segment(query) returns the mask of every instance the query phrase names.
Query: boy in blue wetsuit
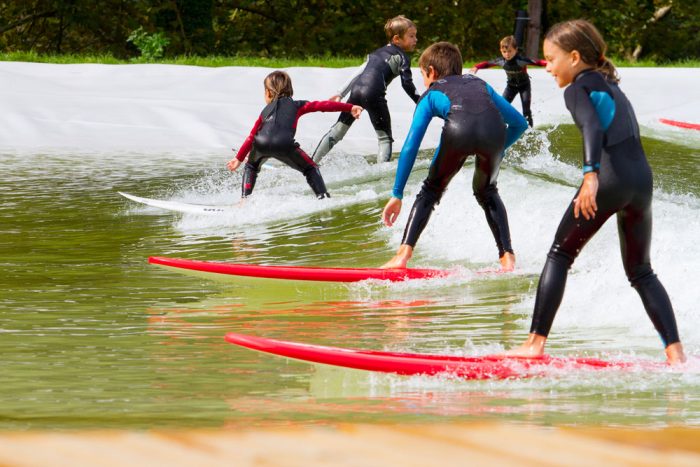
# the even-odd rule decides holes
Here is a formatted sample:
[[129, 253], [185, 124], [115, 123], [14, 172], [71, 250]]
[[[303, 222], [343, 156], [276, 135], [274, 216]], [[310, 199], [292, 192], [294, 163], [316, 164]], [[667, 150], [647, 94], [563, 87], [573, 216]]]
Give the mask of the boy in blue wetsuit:
[[[367, 111], [378, 138], [378, 151], [377, 162], [388, 162], [391, 157], [393, 140], [390, 115], [385, 95], [387, 87], [396, 76], [400, 76], [403, 89], [414, 102], [418, 101], [419, 97], [412, 79], [410, 60], [406, 53], [414, 51], [417, 41], [417, 30], [414, 23], [403, 16], [398, 16], [387, 21], [384, 31], [390, 43], [372, 52], [357, 73], [330, 100], [339, 101], [349, 92], [350, 96], [347, 102], [361, 106]], [[316, 164], [344, 137], [355, 119], [349, 112], [343, 112], [336, 123], [320, 141], [312, 157]]]
[[475, 197], [483, 209], [497, 246], [502, 269], [508, 272], [514, 268], [515, 258], [511, 244], [506, 210], [498, 193], [496, 183], [499, 169], [505, 150], [517, 140], [528, 127], [524, 117], [499, 95], [484, 81], [472, 75], [462, 75], [462, 59], [458, 48], [449, 42], [440, 42], [429, 46], [420, 57], [419, 65], [427, 91], [421, 97], [415, 111], [412, 124], [400, 155], [392, 196], [382, 214], [384, 224], [391, 227], [400, 213], [404, 188], [414, 164], [421, 141], [431, 119], [436, 116], [445, 120], [440, 142], [432, 161], [428, 174], [414, 204], [405, 229], [402, 243], [396, 255], [382, 268], [404, 268], [411, 257], [417, 240], [424, 229], [435, 206], [440, 200], [451, 179], [461, 168], [469, 155], [476, 155], [475, 167], [472, 186]]
[[518, 45], [513, 35], [503, 38], [500, 42], [500, 50], [503, 57], [488, 61], [482, 62], [475, 65], [469, 72], [475, 73], [481, 69], [499, 66], [505, 70], [507, 77], [507, 83], [502, 95], [508, 102], [512, 102], [515, 97], [520, 94], [523, 113], [528, 122], [529, 126], [533, 127], [533, 122], [531, 110], [531, 83], [529, 74], [527, 72], [527, 65], [540, 66], [546, 66], [546, 61], [540, 60], [535, 60], [521, 55], [518, 51]]
[[548, 334], [563, 297], [568, 271], [583, 247], [612, 215], [616, 215], [624, 270], [630, 282], [637, 291], [652, 322], [663, 342], [668, 362], [674, 365], [685, 361], [672, 306], [665, 289], [651, 268], [649, 251], [651, 240], [652, 173], [642, 147], [638, 125], [632, 106], [617, 84], [619, 80], [614, 66], [605, 58], [606, 44], [597, 29], [584, 19], [557, 23], [547, 34], [544, 41], [544, 53], [548, 63], [547, 68], [561, 88], [568, 86], [564, 94], [565, 102], [584, 139], [583, 182], [560, 222], [539, 281], [529, 337], [524, 344], [508, 353], [519, 356], [538, 356], [543, 354]]

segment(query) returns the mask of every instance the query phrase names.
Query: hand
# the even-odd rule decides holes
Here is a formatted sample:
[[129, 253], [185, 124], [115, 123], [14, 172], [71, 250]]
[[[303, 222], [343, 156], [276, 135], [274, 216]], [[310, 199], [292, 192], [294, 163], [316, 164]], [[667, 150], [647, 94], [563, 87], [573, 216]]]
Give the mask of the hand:
[[352, 116], [356, 119], [359, 119], [361, 114], [364, 109], [360, 106], [356, 105], [353, 105], [351, 112]]
[[342, 98], [340, 95], [332, 95], [328, 100], [336, 102], [340, 102]]
[[400, 213], [402, 205], [402, 200], [392, 197], [387, 203], [383, 211], [382, 216], [383, 223], [388, 227], [391, 227], [397, 219]]
[[476, 74], [478, 70], [476, 67], [473, 67], [469, 69], [468, 73], [472, 74]]
[[593, 219], [598, 208], [597, 209], [596, 197], [599, 185], [597, 173], [593, 172], [589, 172], [584, 175], [584, 179], [578, 195], [574, 200], [574, 216], [577, 220], [581, 213], [586, 220]]
[[240, 161], [236, 158], [234, 158], [227, 163], [227, 168], [231, 171], [235, 171], [239, 168], [238, 167], [243, 163]]

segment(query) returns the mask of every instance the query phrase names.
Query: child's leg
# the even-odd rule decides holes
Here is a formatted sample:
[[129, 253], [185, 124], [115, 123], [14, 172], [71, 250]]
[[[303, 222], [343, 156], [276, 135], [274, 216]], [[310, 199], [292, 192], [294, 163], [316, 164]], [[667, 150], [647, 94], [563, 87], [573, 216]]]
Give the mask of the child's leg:
[[527, 121], [530, 127], [533, 127], [533, 121], [531, 111], [531, 85], [529, 82], [520, 89], [520, 94], [523, 112], [523, 114]]
[[277, 158], [287, 165], [303, 174], [306, 178], [307, 182], [319, 200], [320, 199], [330, 197], [318, 167], [314, 162], [301, 148], [297, 146], [292, 150], [282, 156]]
[[502, 94], [502, 97], [506, 99], [511, 104], [513, 100], [518, 93], [518, 89], [508, 84], [504, 90]]
[[408, 219], [404, 232], [402, 243], [414, 247], [427, 224], [436, 204], [438, 204], [447, 186], [456, 173], [462, 168], [467, 156], [465, 152], [451, 148], [449, 144], [445, 144], [444, 133], [430, 168], [428, 176], [423, 183], [421, 190], [417, 196]]
[[355, 120], [355, 119], [349, 112], [343, 112], [336, 123], [331, 128], [321, 139], [313, 155], [313, 161], [317, 163], [321, 161], [325, 156], [337, 143], [341, 141]]
[[241, 197], [245, 198], [252, 194], [257, 178], [259, 172], [262, 164], [267, 158], [261, 156], [261, 154], [253, 149], [249, 155], [248, 160], [245, 165], [242, 182], [242, 188]]
[[466, 159], [467, 152], [451, 148], [451, 144], [445, 142], [445, 132], [443, 132], [440, 144], [437, 150], [427, 177], [414, 203], [405, 228], [401, 244], [395, 256], [381, 267], [384, 268], [404, 268], [411, 257], [416, 244], [427, 224], [436, 204], [438, 204], [449, 182], [462, 167]]
[[664, 347], [680, 342], [676, 321], [671, 302], [665, 289], [651, 268], [649, 251], [651, 240], [651, 198], [641, 206], [630, 205], [618, 213], [617, 218], [623, 264], [628, 279], [640, 296], [646, 311], [654, 326], [664, 343]]
[[386, 99], [381, 97], [368, 104], [366, 108], [378, 138], [378, 148], [377, 163], [390, 161], [392, 152], [392, 144], [393, 142], [391, 126], [391, 119]]
[[[554, 319], [562, 300], [568, 275], [568, 271], [581, 250], [613, 213], [615, 209], [606, 209], [600, 204], [596, 217], [586, 220], [581, 217], [577, 220], [574, 216], [574, 206], [572, 201], [563, 216], [556, 233], [539, 280], [530, 333], [547, 337]], [[577, 191], [575, 198], [579, 195]]]
[[318, 199], [329, 198], [331, 197], [327, 190], [326, 186], [319, 169], [317, 165], [306, 169], [304, 173], [306, 178], [307, 182]]
[[497, 245], [500, 259], [507, 253], [513, 254], [511, 243], [509, 227], [506, 209], [500, 197], [497, 187], [497, 178], [502, 157], [501, 153], [496, 152], [489, 154], [477, 154], [472, 186], [475, 198], [484, 211], [487, 221]]

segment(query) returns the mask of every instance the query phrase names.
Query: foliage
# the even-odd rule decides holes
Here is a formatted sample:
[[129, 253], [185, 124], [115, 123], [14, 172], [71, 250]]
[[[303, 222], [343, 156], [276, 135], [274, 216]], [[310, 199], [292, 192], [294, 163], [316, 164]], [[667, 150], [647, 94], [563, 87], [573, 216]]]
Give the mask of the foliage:
[[149, 34], [141, 27], [140, 27], [131, 33], [127, 39], [127, 42], [133, 43], [139, 50], [142, 58], [148, 61], [153, 61], [162, 57], [165, 49], [169, 43], [169, 41], [162, 32]]
[[[510, 0], [455, 0], [430, 2], [397, 0], [0, 0], [0, 50], [7, 52], [35, 51], [42, 54], [107, 54], [124, 60], [139, 55], [138, 48], [126, 41], [131, 32], [141, 27], [143, 31], [161, 31], [169, 44], [164, 56], [251, 56], [284, 58], [350, 56], [362, 56], [386, 42], [382, 27], [387, 18], [403, 13], [418, 24], [419, 49], [437, 40], [449, 40], [460, 46], [465, 59], [490, 58], [498, 55], [498, 40], [513, 31], [515, 10], [526, 7], [527, 2]], [[628, 58], [641, 46], [641, 59], [651, 59], [658, 63], [700, 57], [700, 17], [697, 13], [697, 1], [683, 0], [588, 0], [584, 2], [565, 0], [546, 0], [543, 18], [544, 28], [565, 19], [584, 17], [594, 22], [606, 38], [611, 55]], [[657, 22], [650, 21], [657, 8], [672, 3], [669, 13]]]
[[[363, 63], [364, 57], [358, 56], [343, 57], [339, 56], [311, 56], [300, 58], [272, 58], [237, 55], [233, 56], [203, 56], [184, 55], [173, 57], [168, 57], [152, 61], [151, 63], [176, 65], [210, 67], [243, 66], [253, 66], [269, 68], [312, 67], [323, 67], [334, 68], [355, 67]], [[132, 63], [128, 60], [119, 59], [107, 54], [94, 55], [82, 54], [41, 54], [31, 51], [24, 52], [0, 53], [0, 61], [15, 61], [62, 64], [92, 63], [101, 64], [125, 64]], [[658, 62], [648, 59], [633, 62], [613, 57], [612, 60], [617, 67], [669, 67], [700, 68], [700, 60], [685, 60], [674, 62]], [[464, 67], [468, 68], [482, 59], [475, 59], [466, 61]]]

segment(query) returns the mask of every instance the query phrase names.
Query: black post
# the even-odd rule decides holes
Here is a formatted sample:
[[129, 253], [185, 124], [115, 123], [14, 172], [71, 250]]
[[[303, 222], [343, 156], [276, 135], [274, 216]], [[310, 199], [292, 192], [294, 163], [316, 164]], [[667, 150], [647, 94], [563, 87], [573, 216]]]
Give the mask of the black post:
[[522, 51], [525, 43], [525, 34], [527, 27], [529, 21], [528, 12], [523, 10], [517, 10], [515, 16], [514, 32], [513, 34], [515, 38], [519, 50]]

